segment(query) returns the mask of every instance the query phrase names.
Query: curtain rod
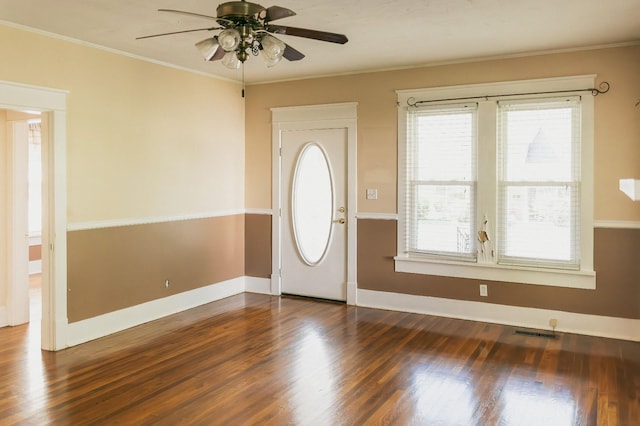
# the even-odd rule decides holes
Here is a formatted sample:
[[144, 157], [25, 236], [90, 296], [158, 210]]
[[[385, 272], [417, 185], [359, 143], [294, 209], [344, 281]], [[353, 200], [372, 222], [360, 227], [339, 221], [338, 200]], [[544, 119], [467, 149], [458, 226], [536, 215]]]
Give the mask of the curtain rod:
[[610, 84], [605, 81], [599, 84], [597, 88], [576, 89], [570, 90], [549, 91], [541, 92], [516, 93], [496, 95], [489, 95], [469, 97], [452, 98], [417, 101], [412, 97], [406, 100], [409, 107], [415, 107], [424, 104], [436, 102], [470, 100], [481, 99], [488, 100], [491, 98], [497, 98], [515, 96], [543, 95], [548, 94], [570, 93], [583, 92], [590, 92], [594, 96], [608, 92], [610, 88]]

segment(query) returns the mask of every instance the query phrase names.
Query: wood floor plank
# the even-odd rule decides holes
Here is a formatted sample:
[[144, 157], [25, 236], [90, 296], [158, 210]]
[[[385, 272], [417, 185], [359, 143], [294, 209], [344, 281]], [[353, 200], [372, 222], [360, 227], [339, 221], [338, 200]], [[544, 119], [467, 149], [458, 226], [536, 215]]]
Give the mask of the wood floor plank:
[[298, 298], [245, 294], [235, 296], [55, 353], [40, 351], [38, 324], [0, 329], [0, 425], [83, 425], [87, 424], [212, 425], [283, 425], [439, 424], [446, 425], [640, 425], [640, 343], [558, 333], [557, 340], [516, 334], [513, 327], [363, 308]]

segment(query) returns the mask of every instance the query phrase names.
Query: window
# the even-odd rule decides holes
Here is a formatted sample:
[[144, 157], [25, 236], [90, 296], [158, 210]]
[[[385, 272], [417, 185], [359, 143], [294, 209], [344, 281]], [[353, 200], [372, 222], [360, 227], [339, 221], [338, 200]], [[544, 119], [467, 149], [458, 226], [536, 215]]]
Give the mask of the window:
[[408, 133], [408, 203], [406, 207], [408, 218], [407, 234], [408, 250], [412, 252], [463, 259], [475, 259], [475, 244], [472, 237], [475, 233], [475, 189], [476, 104], [459, 106], [448, 106], [422, 109], [409, 112], [407, 119]]
[[[595, 289], [595, 275], [593, 271], [593, 196], [593, 100], [590, 92], [581, 90], [595, 86], [592, 76], [449, 87], [398, 92], [399, 105], [398, 252], [396, 259], [396, 271], [524, 283]], [[406, 106], [417, 99], [428, 101], [419, 106]]]
[[579, 231], [580, 169], [579, 164], [580, 142], [580, 98], [560, 98], [498, 103], [498, 171], [498, 263], [579, 269]]

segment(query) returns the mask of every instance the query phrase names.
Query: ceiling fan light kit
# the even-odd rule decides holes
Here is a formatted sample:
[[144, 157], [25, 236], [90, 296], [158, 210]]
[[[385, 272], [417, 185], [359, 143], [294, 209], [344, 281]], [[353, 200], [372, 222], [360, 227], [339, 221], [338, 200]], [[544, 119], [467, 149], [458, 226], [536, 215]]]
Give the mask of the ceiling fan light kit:
[[237, 30], [233, 29], [225, 29], [219, 33], [218, 38], [218, 43], [224, 50], [228, 52], [236, 50], [240, 44], [240, 34]]
[[272, 67], [276, 65], [282, 58], [286, 47], [284, 43], [280, 40], [276, 38], [269, 35], [264, 35], [261, 41], [262, 47], [262, 56], [265, 62], [268, 67]]
[[232, 52], [226, 52], [222, 59], [222, 64], [226, 67], [230, 69], [239, 69], [241, 63], [238, 57], [235, 52], [231, 51]]
[[292, 10], [278, 6], [273, 6], [266, 8], [258, 4], [241, 0], [223, 3], [217, 6], [216, 17], [184, 11], [168, 9], [158, 9], [160, 11], [200, 17], [215, 20], [220, 27], [210, 27], [144, 36], [136, 39], [143, 39], [188, 32], [221, 30], [218, 35], [199, 41], [195, 45], [206, 61], [215, 61], [220, 60], [225, 67], [232, 69], [237, 69], [248, 59], [249, 55], [258, 56], [262, 52], [263, 59], [268, 67], [274, 67], [283, 57], [291, 62], [303, 59], [305, 55], [270, 34], [288, 35], [341, 44], [345, 44], [348, 40], [346, 36], [342, 34], [278, 25], [271, 25], [270, 22], [295, 15]]
[[209, 38], [201, 41], [195, 44], [195, 45], [200, 52], [207, 61], [211, 60], [214, 56], [219, 48], [219, 44], [215, 38]]

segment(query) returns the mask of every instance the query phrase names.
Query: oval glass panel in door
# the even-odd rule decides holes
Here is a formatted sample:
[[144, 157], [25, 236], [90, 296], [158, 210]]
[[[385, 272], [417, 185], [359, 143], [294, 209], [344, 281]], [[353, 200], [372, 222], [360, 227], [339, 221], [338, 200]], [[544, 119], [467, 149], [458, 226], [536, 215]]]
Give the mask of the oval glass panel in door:
[[305, 145], [301, 151], [295, 164], [291, 198], [291, 205], [293, 232], [296, 247], [303, 261], [311, 266], [319, 264], [326, 252], [330, 241], [332, 226], [333, 202], [333, 185], [330, 167], [325, 153], [318, 144], [312, 142]]

